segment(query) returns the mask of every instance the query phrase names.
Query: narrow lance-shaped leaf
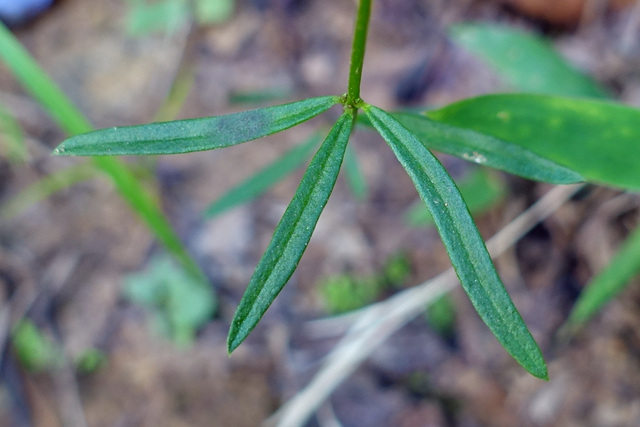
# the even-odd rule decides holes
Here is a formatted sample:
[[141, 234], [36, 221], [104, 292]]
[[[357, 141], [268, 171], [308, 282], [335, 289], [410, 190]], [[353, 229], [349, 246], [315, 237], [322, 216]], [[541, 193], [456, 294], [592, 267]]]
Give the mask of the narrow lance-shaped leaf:
[[352, 112], [346, 111], [338, 120], [312, 160], [293, 198], [276, 229], [269, 245], [257, 267], [232, 321], [228, 339], [228, 349], [231, 353], [251, 332], [293, 273], [307, 246], [320, 215], [326, 204], [335, 184], [339, 172], [353, 124]]
[[640, 170], [638, 163], [640, 152], [640, 110], [611, 102], [595, 100], [565, 98], [542, 95], [520, 94], [503, 94], [482, 96], [461, 101], [426, 114], [430, 119], [453, 126], [469, 129], [521, 147], [577, 172], [587, 180], [629, 189], [640, 190]]
[[540, 350], [509, 296], [496, 272], [484, 243], [454, 182], [439, 162], [419, 140], [390, 115], [379, 108], [367, 105], [363, 108], [374, 126], [391, 147], [398, 159], [413, 181], [420, 196], [430, 210], [456, 272], [463, 287], [480, 316], [506, 350], [529, 372], [537, 378], [548, 379], [546, 365]]
[[313, 148], [318, 145], [320, 139], [318, 134], [315, 134], [306, 142], [291, 149], [282, 156], [272, 163], [268, 165], [226, 193], [208, 207], [203, 215], [210, 218], [236, 206], [254, 199], [258, 197], [281, 180], [297, 169], [304, 161], [310, 157]]
[[606, 91], [601, 88], [599, 84], [584, 74], [572, 67], [564, 58], [559, 55], [548, 41], [534, 34], [512, 28], [490, 24], [458, 25], [451, 28], [450, 33], [454, 40], [486, 61], [516, 89], [527, 92], [533, 92], [567, 96], [580, 96], [602, 98], [608, 97]]
[[122, 127], [109, 128], [71, 137], [58, 146], [53, 152], [57, 155], [152, 155], [185, 153], [226, 147], [256, 139], [282, 131], [312, 118], [339, 102], [338, 96], [325, 96], [286, 104], [219, 116]]
[[395, 118], [424, 144], [431, 149], [455, 156], [472, 162], [504, 171], [528, 179], [556, 184], [566, 184], [584, 181], [583, 177], [574, 171], [553, 161], [539, 155], [529, 149], [471, 130], [436, 122], [425, 116], [411, 113], [394, 113]]

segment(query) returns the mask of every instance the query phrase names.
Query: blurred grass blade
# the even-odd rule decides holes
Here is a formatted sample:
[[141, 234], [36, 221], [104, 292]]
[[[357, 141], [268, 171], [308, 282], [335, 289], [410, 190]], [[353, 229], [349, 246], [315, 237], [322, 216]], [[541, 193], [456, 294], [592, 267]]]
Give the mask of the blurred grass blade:
[[624, 289], [630, 280], [640, 272], [640, 227], [637, 227], [632, 234], [623, 244], [618, 252], [608, 265], [589, 282], [576, 303], [567, 322], [568, 329], [574, 330], [586, 322], [608, 302]]
[[378, 108], [368, 105], [363, 108], [374, 126], [390, 146], [398, 159], [413, 181], [420, 196], [430, 210], [456, 272], [463, 287], [480, 316], [503, 346], [528, 372], [539, 378], [548, 379], [547, 368], [540, 350], [513, 303], [496, 272], [485, 245], [454, 182], [439, 162], [421, 142], [389, 114]]
[[457, 25], [451, 28], [450, 34], [455, 41], [471, 52], [477, 55], [489, 64], [496, 72], [505, 77], [508, 83], [518, 90], [526, 92], [545, 93], [554, 95], [591, 97], [598, 98], [608, 98], [607, 92], [595, 81], [569, 65], [565, 59], [559, 55], [548, 41], [536, 35], [512, 28], [502, 26], [482, 24], [476, 25]]
[[[15, 77], [31, 95], [52, 117], [65, 132], [72, 135], [89, 131], [93, 128], [89, 122], [39, 66], [5, 26], [0, 23], [0, 56]], [[179, 238], [162, 212], [156, 199], [143, 188], [126, 166], [116, 159], [103, 157], [93, 159], [94, 165], [110, 177], [113, 181], [119, 194], [127, 201], [132, 208], [143, 220], [158, 239], [181, 263], [189, 272], [203, 279], [204, 274], [186, 251]]]
[[195, 79], [195, 68], [184, 60], [179, 66], [169, 91], [163, 102], [154, 115], [154, 120], [159, 122], [173, 120], [177, 117], [192, 89]]
[[252, 200], [258, 197], [294, 171], [304, 163], [310, 156], [313, 148], [317, 146], [320, 141], [320, 136], [316, 133], [306, 142], [291, 149], [278, 159], [255, 174], [226, 193], [208, 207], [203, 215], [209, 218], [216, 216], [229, 209]]
[[393, 113], [396, 119], [430, 149], [453, 155], [472, 162], [504, 171], [522, 177], [533, 180], [558, 184], [567, 184], [585, 181], [582, 176], [570, 169], [541, 156], [528, 147], [522, 147], [500, 139], [471, 130], [440, 123], [430, 119], [432, 112], [427, 112], [430, 117], [409, 113]]
[[28, 158], [28, 153], [23, 132], [21, 126], [9, 111], [2, 105], [0, 105], [0, 154], [6, 156], [11, 162], [25, 162]]
[[[488, 170], [485, 168], [477, 168], [465, 176], [459, 181], [458, 186], [462, 196], [469, 210], [474, 216], [482, 213], [486, 211], [503, 199], [506, 193], [506, 189], [504, 183]], [[415, 227], [428, 226], [433, 224], [433, 218], [420, 199], [406, 212], [406, 220], [409, 225]]]
[[8, 201], [4, 203], [0, 209], [0, 218], [7, 220], [12, 218], [22, 213], [31, 206], [47, 198], [52, 195], [73, 185], [91, 178], [97, 175], [98, 171], [93, 165], [85, 163], [67, 168], [48, 175], [37, 181]]
[[576, 99], [528, 94], [503, 94], [482, 96], [461, 101], [437, 110], [425, 113], [430, 119], [450, 125], [470, 129], [526, 149], [577, 172], [588, 181], [634, 190], [640, 190], [640, 170], [638, 163], [640, 152], [640, 110], [615, 103], [596, 100]]
[[356, 152], [351, 146], [347, 146], [347, 149], [345, 153], [345, 171], [348, 183], [351, 190], [356, 199], [362, 200], [362, 199], [366, 198], [368, 191], [366, 180], [362, 173]]
[[57, 124], [67, 133], [74, 134], [90, 131], [93, 127], [68, 99], [64, 93], [57, 87], [6, 27], [0, 22], [0, 56], [5, 64], [16, 78], [39, 104], [49, 113]]
[[281, 105], [245, 111], [227, 115], [123, 127], [109, 128], [71, 137], [58, 146], [53, 152], [57, 155], [138, 155], [187, 153], [226, 147], [253, 140], [285, 130], [312, 118], [339, 102], [339, 98], [334, 96], [325, 96]]
[[257, 267], [232, 321], [227, 344], [229, 353], [236, 349], [254, 328], [293, 273], [307, 246], [320, 215], [326, 204], [335, 184], [353, 125], [354, 117], [346, 111], [338, 120], [312, 160], [293, 198], [276, 229], [269, 245]]

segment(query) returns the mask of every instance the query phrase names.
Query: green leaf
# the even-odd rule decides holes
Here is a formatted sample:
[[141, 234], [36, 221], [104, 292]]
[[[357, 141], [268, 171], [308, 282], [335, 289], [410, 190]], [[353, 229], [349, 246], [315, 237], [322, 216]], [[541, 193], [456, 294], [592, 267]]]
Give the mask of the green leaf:
[[148, 155], [185, 153], [227, 147], [259, 138], [279, 132], [301, 123], [325, 111], [340, 101], [336, 96], [325, 96], [286, 104], [241, 112], [227, 115], [123, 127], [108, 128], [69, 138], [57, 147], [52, 154], [59, 155]]
[[434, 330], [442, 336], [447, 337], [452, 336], [455, 328], [456, 312], [455, 306], [452, 300], [451, 295], [445, 294], [433, 302], [426, 310], [426, 317], [428, 322]]
[[[473, 215], [480, 214], [489, 209], [497, 203], [505, 196], [506, 190], [504, 183], [493, 174], [484, 168], [478, 168], [465, 176], [460, 180], [458, 185], [462, 196], [470, 211]], [[413, 227], [432, 225], [434, 220], [422, 201], [417, 201], [417, 203], [409, 209], [406, 215], [407, 222]]]
[[318, 286], [326, 310], [330, 315], [335, 315], [355, 310], [366, 306], [373, 303], [381, 296], [383, 283], [380, 282], [377, 277], [358, 278], [348, 274], [344, 274], [323, 279]]
[[364, 176], [362, 173], [356, 152], [351, 146], [348, 146], [345, 155], [345, 171], [348, 183], [351, 190], [356, 199], [362, 199], [366, 198], [368, 191], [367, 184]]
[[90, 374], [97, 371], [106, 365], [108, 359], [108, 355], [105, 352], [95, 348], [90, 348], [85, 350], [74, 360], [74, 364], [78, 373], [85, 374]]
[[452, 27], [450, 33], [454, 40], [472, 53], [476, 54], [484, 60], [516, 89], [527, 92], [545, 93], [555, 95], [607, 98], [608, 94], [599, 84], [567, 63], [565, 59], [558, 54], [550, 43], [541, 37], [512, 28], [499, 26], [494, 24], [482, 24], [480, 25], [460, 25]]
[[187, 274], [167, 257], [157, 257], [152, 260], [147, 270], [127, 276], [124, 292], [127, 298], [152, 310], [155, 314], [157, 322], [163, 332], [170, 337], [176, 345], [183, 346], [190, 344], [193, 340], [197, 329], [206, 323], [214, 313], [216, 308], [216, 297], [211, 287], [206, 283]]
[[209, 218], [213, 217], [240, 204], [245, 203], [258, 197], [298, 168], [310, 155], [313, 148], [318, 145], [319, 139], [319, 134], [314, 135], [305, 143], [295, 147], [287, 152], [281, 157], [223, 195], [206, 209], [204, 215]]
[[346, 110], [336, 123], [312, 160], [293, 198], [276, 229], [269, 245], [257, 267], [232, 321], [228, 339], [228, 350], [230, 354], [244, 340], [257, 324], [268, 308], [292, 275], [307, 246], [320, 215], [326, 204], [335, 184], [353, 125], [354, 116]]
[[569, 328], [574, 329], [585, 323], [607, 303], [623, 290], [631, 279], [640, 272], [640, 227], [637, 227], [632, 234], [623, 244], [618, 252], [608, 265], [589, 282], [576, 303], [569, 317], [567, 324]]
[[497, 169], [532, 180], [560, 184], [576, 183], [585, 180], [579, 174], [534, 152], [532, 148], [519, 146], [500, 139], [471, 130], [440, 123], [430, 119], [434, 117], [437, 121], [440, 116], [432, 112], [427, 112], [428, 117], [421, 115], [409, 113], [394, 113], [394, 117], [426, 146], [431, 149], [459, 157], [468, 161]]
[[529, 372], [537, 378], [548, 379], [546, 365], [540, 350], [513, 303], [496, 272], [484, 243], [454, 182], [439, 162], [417, 138], [389, 114], [376, 107], [367, 105], [363, 108], [374, 126], [390, 146], [398, 159], [413, 181], [420, 196], [430, 210], [456, 272], [463, 287], [480, 316], [506, 350]]
[[611, 102], [525, 94], [507, 94], [503, 95], [487, 95], [458, 102], [438, 110], [426, 112], [429, 118], [449, 125], [470, 129], [526, 149], [577, 172], [589, 181], [640, 191], [640, 169], [638, 163], [640, 152], [640, 110]]
[[16, 325], [12, 331], [12, 344], [18, 358], [24, 367], [33, 372], [40, 372], [49, 369], [55, 369], [62, 365], [64, 358], [60, 348], [48, 337], [44, 335], [36, 325], [31, 320], [23, 319]]
[[[90, 131], [93, 127], [80, 111], [75, 107], [58, 87], [47, 75], [5, 26], [0, 22], [0, 56], [12, 73], [30, 94], [51, 116], [64, 131], [72, 135]], [[176, 233], [162, 212], [155, 197], [143, 188], [132, 173], [122, 162], [113, 158], [102, 157], [92, 159], [94, 165], [112, 179], [119, 194], [142, 219], [158, 239], [191, 273], [201, 278], [205, 277], [198, 266], [185, 249]]]
[[25, 142], [24, 134], [20, 125], [16, 119], [12, 115], [3, 105], [0, 105], [0, 155], [3, 155], [12, 161], [19, 162], [23, 162], [27, 160], [29, 156]]

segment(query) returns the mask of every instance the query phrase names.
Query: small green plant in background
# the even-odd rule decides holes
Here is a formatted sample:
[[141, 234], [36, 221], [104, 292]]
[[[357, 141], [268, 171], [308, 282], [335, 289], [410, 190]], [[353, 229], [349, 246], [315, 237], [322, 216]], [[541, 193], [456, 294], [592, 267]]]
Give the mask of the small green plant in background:
[[60, 367], [64, 361], [62, 353], [52, 340], [44, 335], [33, 322], [23, 319], [14, 327], [12, 334], [12, 340], [13, 348], [21, 364], [27, 369], [32, 372], [39, 372]]
[[[368, 122], [387, 143], [411, 178], [420, 197], [428, 209], [441, 236], [461, 284], [480, 316], [506, 350], [532, 375], [546, 380], [547, 370], [541, 352], [503, 286], [457, 186], [430, 150], [440, 151], [479, 164], [535, 180], [557, 184], [567, 184], [586, 180], [629, 189], [640, 189], [640, 169], [635, 167], [635, 159], [640, 158], [640, 111], [611, 102], [526, 94], [489, 95], [465, 100], [424, 114], [387, 112], [365, 102], [360, 96], [360, 84], [372, 0], [359, 0], [346, 94], [320, 97], [222, 116], [100, 130], [71, 137], [57, 148], [53, 154], [83, 156], [173, 154], [228, 147], [282, 131], [301, 123], [335, 106], [342, 108], [342, 113], [313, 157], [294, 196], [256, 269], [232, 322], [227, 347], [231, 353], [250, 333], [296, 269], [322, 211], [332, 191], [346, 153], [349, 139], [359, 115], [364, 114]], [[157, 221], [157, 208], [146, 199], [142, 204], [123, 184], [138, 185], [107, 157], [95, 157], [97, 164], [112, 176], [125, 196], [143, 216], [165, 244], [187, 265], [182, 248]], [[24, 71], [35, 67], [16, 66], [10, 51], [17, 49], [6, 41], [0, 52], [26, 87], [45, 105], [51, 105], [51, 99], [43, 98]], [[90, 130], [83, 119], [69, 131], [74, 134]], [[49, 109], [55, 117], [59, 111]]]
[[202, 287], [200, 282], [196, 280], [183, 269], [176, 265], [170, 257], [154, 257], [145, 271], [130, 275], [125, 280], [124, 294], [126, 298], [145, 307], [153, 313], [155, 329], [165, 336], [171, 339], [177, 346], [184, 347], [192, 342], [198, 329], [211, 319], [216, 309], [216, 302], [215, 295], [207, 289]]
[[[52, 338], [44, 333], [31, 321], [27, 319], [21, 319], [12, 330], [12, 346], [17, 358], [23, 367], [30, 372], [37, 373], [59, 369], [65, 364], [65, 356], [62, 349], [59, 346]], [[81, 353], [72, 363], [78, 373], [91, 373], [101, 368], [106, 362], [106, 355], [100, 350], [93, 348], [89, 348]]]
[[388, 259], [381, 272], [370, 276], [360, 277], [350, 274], [345, 274], [329, 277], [321, 281], [318, 287], [326, 310], [331, 314], [338, 314], [361, 308], [378, 300], [385, 292], [402, 287], [410, 274], [411, 268], [408, 258], [405, 254], [396, 254]]
[[455, 328], [456, 312], [454, 304], [451, 297], [448, 295], [443, 295], [435, 301], [426, 309], [425, 314], [427, 321], [431, 327], [443, 337], [448, 338], [452, 336]]

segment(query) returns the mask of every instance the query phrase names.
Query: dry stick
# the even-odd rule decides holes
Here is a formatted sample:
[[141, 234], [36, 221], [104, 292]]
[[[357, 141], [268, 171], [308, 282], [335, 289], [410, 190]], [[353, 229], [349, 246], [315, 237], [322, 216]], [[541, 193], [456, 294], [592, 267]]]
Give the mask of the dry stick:
[[[422, 284], [399, 293], [385, 301], [373, 305], [363, 310], [349, 332], [328, 356], [326, 362], [310, 383], [265, 422], [265, 426], [294, 427], [302, 425], [330, 395], [337, 386], [353, 372], [370, 355], [373, 350], [393, 333], [422, 312], [427, 305], [454, 288], [459, 283], [454, 271], [451, 269]], [[512, 221], [486, 243], [492, 257], [497, 257], [514, 244], [538, 223], [548, 217], [580, 190], [585, 185], [578, 184], [554, 188], [528, 209]]]

